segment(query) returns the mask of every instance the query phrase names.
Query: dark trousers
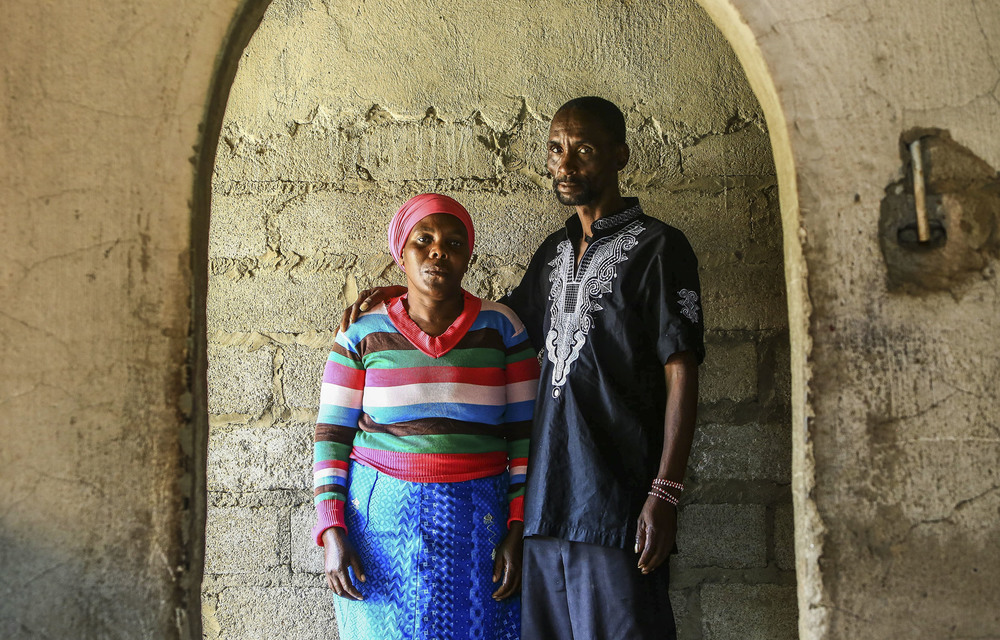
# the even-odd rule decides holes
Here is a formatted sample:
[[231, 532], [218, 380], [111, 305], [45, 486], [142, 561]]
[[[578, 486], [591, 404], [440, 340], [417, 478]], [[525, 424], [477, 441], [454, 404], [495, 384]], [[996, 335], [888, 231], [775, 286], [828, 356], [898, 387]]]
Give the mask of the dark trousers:
[[668, 595], [669, 571], [666, 562], [650, 574], [644, 575], [637, 569], [638, 555], [628, 550], [538, 536], [525, 538], [522, 579], [522, 611], [521, 640], [676, 640], [675, 624]]

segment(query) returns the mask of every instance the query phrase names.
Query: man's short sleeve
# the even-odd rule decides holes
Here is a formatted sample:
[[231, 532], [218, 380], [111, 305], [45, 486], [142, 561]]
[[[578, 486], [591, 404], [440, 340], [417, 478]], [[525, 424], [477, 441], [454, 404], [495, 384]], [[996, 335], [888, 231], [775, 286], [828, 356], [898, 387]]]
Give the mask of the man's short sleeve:
[[682, 233], [673, 229], [662, 250], [654, 257], [646, 290], [650, 297], [646, 302], [656, 321], [658, 332], [656, 343], [658, 357], [663, 365], [675, 353], [693, 351], [699, 364], [704, 360], [704, 322], [697, 259], [690, 245]]
[[550, 259], [548, 242], [544, 242], [533, 255], [519, 285], [498, 301], [511, 308], [524, 324], [531, 342], [537, 352], [543, 345], [543, 326], [548, 295], [547, 280], [551, 267], [546, 263]]

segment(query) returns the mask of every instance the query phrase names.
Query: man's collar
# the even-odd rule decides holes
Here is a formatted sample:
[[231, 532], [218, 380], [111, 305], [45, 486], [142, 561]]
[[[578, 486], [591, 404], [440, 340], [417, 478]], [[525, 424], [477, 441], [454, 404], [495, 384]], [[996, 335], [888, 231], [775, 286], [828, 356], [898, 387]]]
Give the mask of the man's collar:
[[[612, 235], [644, 214], [643, 213], [637, 197], [624, 198], [626, 208], [615, 214], [597, 219], [592, 224], [593, 241], [602, 237]], [[582, 225], [577, 214], [575, 214], [566, 220], [566, 227], [570, 238], [578, 239], [582, 232]]]

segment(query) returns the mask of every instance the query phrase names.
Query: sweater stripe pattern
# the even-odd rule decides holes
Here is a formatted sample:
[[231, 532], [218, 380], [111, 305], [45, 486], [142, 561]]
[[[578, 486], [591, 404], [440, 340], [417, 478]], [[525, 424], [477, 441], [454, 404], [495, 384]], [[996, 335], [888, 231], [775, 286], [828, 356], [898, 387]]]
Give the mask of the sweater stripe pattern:
[[345, 527], [344, 514], [350, 458], [396, 478], [413, 482], [457, 482], [509, 472], [509, 521], [523, 520], [523, 501], [530, 431], [539, 374], [538, 362], [522, 323], [508, 307], [466, 294], [465, 310], [452, 327], [463, 324], [464, 333], [452, 334], [448, 345], [414, 344], [412, 323], [397, 298], [363, 313], [347, 330], [339, 333], [324, 370], [314, 444], [314, 500], [318, 514], [313, 537], [322, 546], [322, 532], [332, 526]]

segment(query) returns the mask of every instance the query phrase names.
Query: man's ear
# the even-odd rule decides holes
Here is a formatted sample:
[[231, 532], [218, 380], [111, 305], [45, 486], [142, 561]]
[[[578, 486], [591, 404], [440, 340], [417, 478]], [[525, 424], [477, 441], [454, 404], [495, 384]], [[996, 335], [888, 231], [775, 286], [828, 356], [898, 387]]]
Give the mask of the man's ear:
[[627, 143], [622, 143], [618, 145], [616, 152], [617, 167], [618, 171], [623, 170], [628, 163], [630, 158], [630, 149]]

